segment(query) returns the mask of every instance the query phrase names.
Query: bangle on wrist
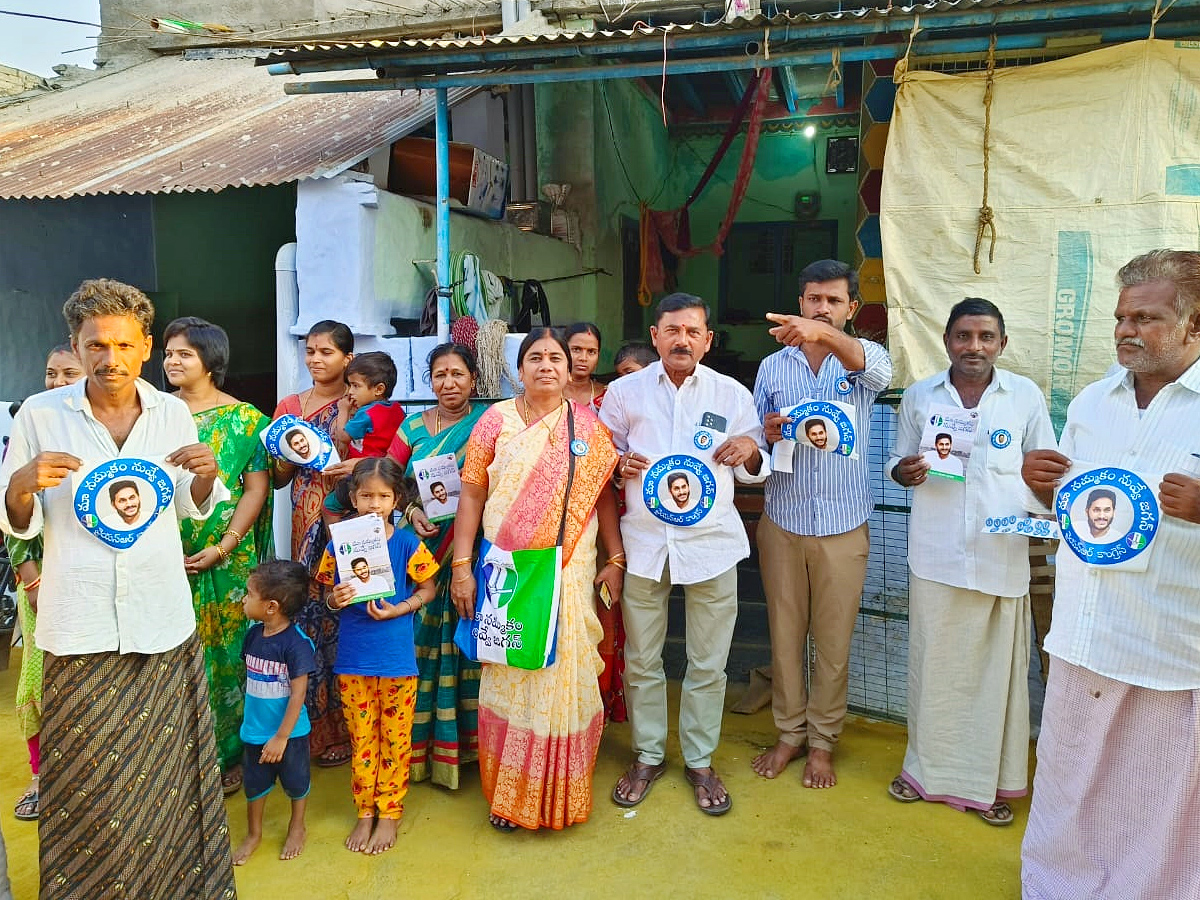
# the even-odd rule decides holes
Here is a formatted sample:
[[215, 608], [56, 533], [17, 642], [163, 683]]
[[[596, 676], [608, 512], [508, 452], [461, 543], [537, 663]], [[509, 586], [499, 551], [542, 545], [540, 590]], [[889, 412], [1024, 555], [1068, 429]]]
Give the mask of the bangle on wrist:
[[455, 568], [463, 566], [469, 566], [474, 562], [473, 557], [468, 556], [466, 557], [462, 557], [454, 558], [451, 563], [451, 567]]
[[330, 600], [327, 599], [325, 602], [326, 607], [331, 611], [338, 612], [340, 608], [331, 604]]
[[39, 587], [41, 582], [41, 575], [30, 582], [23, 585], [25, 592], [35, 589]]
[[228, 562], [230, 558], [230, 553], [226, 551], [219, 540], [215, 545], [222, 563]]
[[225, 536], [229, 536], [233, 538], [235, 542], [235, 549], [242, 542], [244, 535], [232, 528], [227, 528], [222, 535], [222, 540]]

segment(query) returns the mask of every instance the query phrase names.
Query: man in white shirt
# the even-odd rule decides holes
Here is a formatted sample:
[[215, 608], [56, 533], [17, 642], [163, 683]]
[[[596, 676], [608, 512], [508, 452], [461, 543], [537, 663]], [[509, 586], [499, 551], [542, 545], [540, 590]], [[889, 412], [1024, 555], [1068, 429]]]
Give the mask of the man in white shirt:
[[[764, 511], [756, 533], [770, 628], [772, 711], [778, 735], [775, 745], [752, 759], [753, 770], [762, 777], [775, 779], [795, 759], [808, 752], [801, 784], [821, 790], [837, 784], [832, 758], [846, 715], [850, 647], [861, 599], [869, 549], [868, 519], [874, 506], [865, 451], [851, 456], [798, 442], [790, 457], [779, 454], [766, 481]], [[836, 402], [853, 408], [855, 443], [863, 449], [868, 445], [872, 403], [891, 380], [891, 360], [882, 345], [850, 335], [844, 330], [859, 303], [857, 272], [838, 260], [819, 260], [805, 267], [799, 277], [799, 315], [768, 315], [777, 325], [770, 332], [786, 347], [761, 361], [753, 395], [769, 443], [782, 450], [782, 426], [790, 420], [780, 412], [806, 401]], [[810, 635], [817, 651], [806, 661]]]
[[84, 281], [62, 310], [87, 377], [73, 385], [29, 398], [16, 417], [7, 457], [0, 468], [0, 528], [20, 539], [44, 534], [44, 554], [36, 642], [45, 651], [39, 839], [42, 900], [111, 896], [116, 888], [129, 897], [161, 896], [166, 883], [177, 897], [233, 898], [235, 891], [201, 644], [198, 639], [176, 516], [158, 516], [128, 549], [115, 550], [87, 531], [75, 517], [73, 476], [119, 457], [160, 465], [173, 482], [175, 513], [202, 520], [230, 493], [220, 481], [212, 448], [198, 442], [194, 421], [184, 402], [159, 392], [137, 376], [150, 356], [153, 307], [141, 291], [111, 280]]
[[1058, 551], [1053, 624], [1043, 646], [1051, 658], [1030, 817], [1022, 847], [1022, 880], [1025, 900], [1069, 900], [1100, 897], [1139, 900], [1200, 897], [1200, 592], [1196, 586], [1200, 563], [1200, 427], [1200, 252], [1156, 250], [1133, 259], [1119, 271], [1115, 334], [1117, 357], [1123, 369], [1084, 388], [1069, 406], [1059, 452], [1027, 453], [1021, 475], [1034, 495], [1050, 509], [1071, 465], [1121, 467], [1141, 476], [1156, 494], [1161, 513], [1145, 567], [1112, 568], [1086, 563], [1062, 543]]
[[[994, 366], [1007, 344], [1002, 313], [991, 301], [968, 297], [951, 308], [943, 338], [950, 368], [910, 386], [902, 396], [890, 474], [899, 485], [914, 488], [909, 529], [910, 592], [909, 597], [908, 744], [901, 772], [888, 787], [890, 795], [903, 802], [930, 800], [979, 813], [989, 825], [1011, 825], [1014, 814], [1006, 799], [1026, 794], [1029, 744], [1028, 666], [1030, 649], [1030, 619], [1028, 538], [1023, 535], [981, 533], [988, 517], [1025, 516], [1024, 491], [1020, 475], [1022, 452], [1057, 447], [1043, 393], [1031, 380]], [[935, 405], [978, 411], [979, 420], [964, 482], [930, 477], [931, 463], [918, 450], [923, 427]]]
[[[707, 307], [699, 297], [678, 293], [661, 299], [650, 336], [662, 359], [609, 385], [600, 414], [621, 454], [616, 475], [624, 479], [628, 511], [620, 523], [629, 563], [621, 606], [626, 635], [625, 680], [635, 759], [613, 790], [613, 801], [622, 806], [636, 806], [664, 771], [668, 727], [666, 685], [662, 656], [667, 624], [667, 600], [673, 584], [684, 586], [688, 666], [682, 688], [679, 730], [686, 775], [701, 811], [714, 816], [728, 811], [733, 802], [711, 764], [720, 736], [726, 684], [725, 670], [737, 612], [736, 563], [749, 556], [749, 543], [734, 503], [734, 480], [761, 481], [768, 469], [762, 449], [762, 432], [750, 393], [743, 385], [700, 364], [712, 341]], [[713, 494], [708, 505], [693, 502], [688, 512], [672, 511], [655, 496], [652, 506], [644, 500], [643, 477], [660, 461], [675, 454], [696, 458], [711, 455]], [[659, 473], [664, 481], [678, 467]], [[683, 517], [687, 522], [671, 524], [670, 517]]]

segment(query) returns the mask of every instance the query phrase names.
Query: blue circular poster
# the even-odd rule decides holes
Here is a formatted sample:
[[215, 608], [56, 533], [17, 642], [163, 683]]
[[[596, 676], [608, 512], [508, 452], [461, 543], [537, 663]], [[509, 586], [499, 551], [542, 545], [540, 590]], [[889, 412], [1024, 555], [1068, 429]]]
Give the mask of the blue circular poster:
[[668, 524], [679, 526], [692, 526], [703, 520], [715, 505], [717, 487], [716, 476], [704, 461], [689, 455], [677, 454], [661, 458], [647, 469], [643, 483], [643, 500], [647, 508], [655, 517]]
[[326, 433], [300, 417], [284, 413], [262, 433], [262, 440], [269, 454], [273, 457], [284, 460], [296, 466], [320, 471], [340, 461], [332, 440]]
[[845, 456], [851, 456], [855, 453], [856, 435], [854, 423], [839, 406], [831, 402], [814, 400], [803, 403], [785, 411], [792, 421], [782, 426], [782, 438], [790, 440], [798, 440], [812, 420], [825, 420], [831, 425], [830, 431], [835, 432], [838, 439], [836, 445], [815, 447], [819, 449]]
[[119, 458], [101, 464], [79, 478], [74, 497], [74, 508], [77, 519], [85, 529], [103, 543], [117, 551], [131, 548], [138, 539], [171, 504], [174, 496], [174, 481], [165, 469], [151, 461], [135, 458]]
[[1139, 475], [1114, 466], [1088, 469], [1066, 481], [1058, 490], [1055, 501], [1055, 511], [1064, 542], [1080, 560], [1090, 565], [1112, 566], [1130, 561], [1148, 549], [1158, 529], [1160, 512], [1154, 492]]

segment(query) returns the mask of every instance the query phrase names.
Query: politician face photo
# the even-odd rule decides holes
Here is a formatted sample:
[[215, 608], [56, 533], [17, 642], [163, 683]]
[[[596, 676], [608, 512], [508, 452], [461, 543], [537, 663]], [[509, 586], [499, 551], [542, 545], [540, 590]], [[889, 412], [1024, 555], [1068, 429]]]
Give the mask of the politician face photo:
[[935, 449], [940, 459], [946, 459], [950, 454], [952, 450], [952, 439], [949, 434], [938, 434], [935, 440]]
[[[143, 509], [151, 509], [153, 504], [144, 502], [141, 494], [138, 480], [125, 478], [111, 482], [106, 491], [97, 498], [98, 504], [97, 512], [101, 520], [109, 527], [124, 531], [137, 527], [143, 519]], [[111, 509], [103, 509], [102, 499], [108, 499]]]
[[289, 431], [285, 437], [285, 442], [294, 454], [298, 457], [300, 461], [307, 461], [311, 455], [311, 446], [307, 436], [302, 429], [297, 428]]
[[676, 506], [681, 511], [690, 505], [691, 487], [688, 476], [683, 472], [676, 472], [668, 476], [667, 482], [668, 490]]
[[1132, 527], [1134, 518], [1132, 503], [1123, 492], [1109, 488], [1099, 487], [1090, 490], [1075, 501], [1070, 511], [1073, 531], [1083, 540], [1095, 544], [1113, 543], [1122, 540]]
[[805, 434], [810, 443], [817, 449], [823, 450], [826, 449], [828, 442], [828, 434], [826, 425], [824, 421], [820, 419], [810, 419], [804, 425]]
[[1089, 494], [1086, 512], [1090, 534], [1095, 541], [1107, 541], [1115, 513], [1115, 493], [1105, 489], [1096, 489]]
[[351, 566], [354, 575], [364, 583], [368, 581], [370, 577], [370, 569], [369, 562], [364, 558], [360, 557], [353, 560]]
[[448, 498], [447, 490], [442, 482], [435, 482], [430, 485], [431, 495], [438, 501], [442, 503], [446, 502]]

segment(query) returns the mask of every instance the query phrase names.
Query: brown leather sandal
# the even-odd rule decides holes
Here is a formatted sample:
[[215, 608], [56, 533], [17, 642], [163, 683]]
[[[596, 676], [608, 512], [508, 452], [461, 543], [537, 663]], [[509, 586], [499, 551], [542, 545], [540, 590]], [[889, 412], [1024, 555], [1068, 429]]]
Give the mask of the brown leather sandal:
[[[707, 772], [697, 769], [685, 768], [685, 777], [694, 790], [698, 808], [707, 815], [719, 816], [728, 812], [732, 806], [732, 798], [726, 789], [724, 802], [716, 803], [713, 798], [718, 787], [724, 787], [716, 772], [710, 768]], [[709, 807], [700, 804], [700, 789], [704, 789], [710, 801]]]
[[643, 764], [635, 760], [629, 767], [624, 776], [628, 783], [631, 790], [636, 790], [639, 783], [645, 784], [636, 800], [621, 796], [619, 792], [620, 780], [614, 788], [612, 794], [612, 801], [619, 806], [627, 808], [633, 807], [641, 803], [649, 793], [653, 783], [661, 777], [666, 769], [665, 761], [656, 765]]

